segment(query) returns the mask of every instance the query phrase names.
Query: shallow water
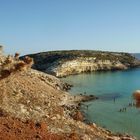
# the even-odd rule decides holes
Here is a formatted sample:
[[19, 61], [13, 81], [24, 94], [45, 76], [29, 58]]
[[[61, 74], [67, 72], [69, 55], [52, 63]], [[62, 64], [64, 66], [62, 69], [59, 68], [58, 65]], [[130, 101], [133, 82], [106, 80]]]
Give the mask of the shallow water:
[[[73, 94], [79, 94], [81, 93], [89, 95], [95, 95], [99, 97], [99, 100], [93, 101], [86, 103], [84, 103], [88, 105], [88, 108], [87, 108], [83, 106], [82, 109], [85, 113], [88, 120], [93, 122], [114, 132], [127, 133], [136, 136], [139, 140], [140, 138], [140, 109], [139, 109], [134, 106], [130, 107], [129, 104], [134, 102], [132, 98], [132, 94], [135, 90], [140, 89], [140, 68], [135, 68], [137, 69], [132, 69], [124, 71], [108, 72], [95, 72], [88, 74], [83, 74], [71, 76], [62, 79], [64, 80], [64, 81], [74, 85], [74, 87], [69, 91]], [[127, 110], [123, 112], [119, 112], [119, 110], [125, 108]]]

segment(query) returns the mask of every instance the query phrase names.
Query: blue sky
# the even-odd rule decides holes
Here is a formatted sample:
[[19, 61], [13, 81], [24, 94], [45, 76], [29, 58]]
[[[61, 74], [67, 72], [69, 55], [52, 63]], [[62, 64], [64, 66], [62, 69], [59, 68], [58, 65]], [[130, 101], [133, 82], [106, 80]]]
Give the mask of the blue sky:
[[25, 54], [38, 52], [52, 50], [80, 49], [102, 50], [113, 51], [138, 52], [140, 52], [140, 0], [0, 0], [0, 44], [5, 46], [5, 52], [8, 53], [20, 52], [21, 54]]

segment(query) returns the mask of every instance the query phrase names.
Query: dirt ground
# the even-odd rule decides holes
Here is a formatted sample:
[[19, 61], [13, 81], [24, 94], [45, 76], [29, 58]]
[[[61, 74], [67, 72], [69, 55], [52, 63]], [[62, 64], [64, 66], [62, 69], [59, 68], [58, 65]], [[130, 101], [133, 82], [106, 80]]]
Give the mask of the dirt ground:
[[2, 114], [1, 113], [0, 120], [0, 140], [79, 140], [78, 136], [75, 135], [77, 134], [72, 133], [71, 135], [67, 137], [62, 135], [53, 134], [49, 132], [48, 133], [47, 124], [43, 122], [39, 123], [35, 123], [32, 121], [28, 121], [24, 122], [18, 119], [16, 119], [12, 117], [2, 116]]
[[0, 57], [0, 140], [81, 140], [135, 140], [129, 136], [123, 135], [116, 135], [100, 127], [93, 123], [89, 125], [83, 122], [83, 118], [80, 112], [76, 112], [78, 107], [79, 99], [83, 101], [83, 97], [76, 97], [69, 94], [69, 93], [62, 90], [62, 85], [59, 79], [50, 75], [35, 70], [29, 69], [32, 63], [32, 59], [27, 57], [24, 62], [23, 62], [16, 57]]

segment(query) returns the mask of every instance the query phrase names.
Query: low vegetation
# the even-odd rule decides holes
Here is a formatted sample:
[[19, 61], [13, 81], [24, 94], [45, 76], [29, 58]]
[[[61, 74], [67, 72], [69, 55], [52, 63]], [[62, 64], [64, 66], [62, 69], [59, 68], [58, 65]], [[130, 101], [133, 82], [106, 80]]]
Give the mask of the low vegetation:
[[1, 57], [0, 66], [0, 79], [6, 78], [7, 77], [13, 73], [24, 70], [26, 70], [32, 66], [34, 62], [33, 63], [33, 58], [31, 58], [27, 56], [22, 60], [19, 59], [19, 53], [15, 53], [15, 56], [8, 55], [7, 57]]
[[[53, 63], [58, 62], [62, 63], [66, 61], [74, 60], [80, 58], [88, 58], [93, 57], [91, 58], [96, 58], [96, 61], [102, 61], [109, 60], [114, 62], [118, 62], [118, 61], [125, 65], [129, 65], [131, 67], [135, 66], [135, 61], [137, 61], [135, 57], [132, 55], [128, 53], [119, 52], [121, 53], [115, 52], [111, 52], [88, 50], [73, 50], [69, 51], [55, 51], [45, 52], [34, 54], [27, 55], [34, 59], [35, 64], [34, 62], [33, 68], [37, 69], [38, 70], [45, 71], [46, 69], [46, 67], [50, 67], [52, 64]], [[21, 58], [22, 60], [25, 56]]]

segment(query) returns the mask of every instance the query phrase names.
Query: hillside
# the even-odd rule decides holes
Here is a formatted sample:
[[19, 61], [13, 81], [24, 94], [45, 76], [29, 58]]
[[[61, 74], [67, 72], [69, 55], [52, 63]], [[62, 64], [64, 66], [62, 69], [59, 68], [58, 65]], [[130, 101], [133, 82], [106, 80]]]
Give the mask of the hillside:
[[135, 57], [128, 53], [108, 52], [96, 51], [80, 50], [74, 50], [70, 51], [61, 51], [45, 52], [34, 54], [30, 54], [29, 56], [33, 58], [35, 62], [35, 63], [33, 66], [33, 68], [47, 73], [52, 74], [58, 77], [68, 76], [68, 75], [81, 73], [86, 72], [98, 71], [115, 70], [123, 70], [134, 67], [140, 66], [140, 61], [135, 58]]
[[88, 97], [80, 96], [73, 96], [61, 89], [63, 83], [58, 79], [53, 76], [34, 70], [30, 68], [34, 61], [31, 58], [27, 57], [22, 61], [18, 59], [18, 54], [16, 54], [15, 57], [11, 56], [1, 56], [0, 59], [0, 121], [0, 140], [31, 140], [29, 139], [37, 140], [73, 140], [111, 140], [109, 139], [118, 140], [132, 140], [134, 139], [120, 134], [118, 135], [112, 134], [111, 132], [99, 127], [95, 124], [85, 124], [83, 121], [83, 117], [78, 108], [78, 104], [83, 101]]

